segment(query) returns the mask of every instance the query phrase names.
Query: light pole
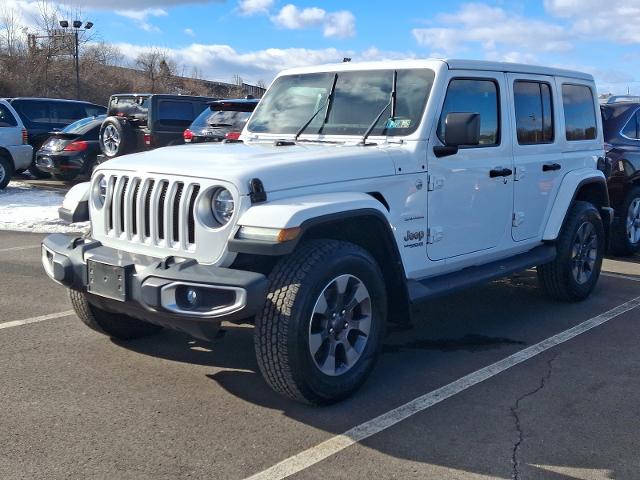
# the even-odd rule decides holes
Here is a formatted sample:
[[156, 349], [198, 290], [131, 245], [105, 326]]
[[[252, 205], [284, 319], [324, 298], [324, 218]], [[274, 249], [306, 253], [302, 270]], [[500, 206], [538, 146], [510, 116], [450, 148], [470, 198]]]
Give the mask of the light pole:
[[[92, 28], [94, 24], [88, 20], [85, 24], [83, 29], [82, 26], [82, 21], [78, 20], [74, 20], [72, 23], [72, 27], [74, 40], [74, 51], [73, 53], [75, 66], [76, 80], [76, 98], [80, 100], [80, 85], [79, 62], [79, 32], [83, 32], [88, 30]], [[59, 23], [61, 27], [65, 30], [71, 26], [67, 20], [60, 20]]]

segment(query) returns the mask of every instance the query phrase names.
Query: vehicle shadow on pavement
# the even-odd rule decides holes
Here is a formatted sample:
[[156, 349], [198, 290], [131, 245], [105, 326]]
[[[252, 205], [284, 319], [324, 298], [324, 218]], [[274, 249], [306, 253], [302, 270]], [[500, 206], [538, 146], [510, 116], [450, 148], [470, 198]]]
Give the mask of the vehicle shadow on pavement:
[[[390, 328], [376, 367], [364, 387], [352, 397], [336, 405], [319, 408], [310, 407], [287, 400], [271, 391], [259, 373], [253, 350], [252, 327], [224, 325], [225, 335], [213, 342], [203, 342], [175, 332], [164, 332], [151, 339], [118, 343], [123, 347], [145, 355], [208, 367], [216, 370], [204, 375], [231, 395], [257, 406], [276, 411], [303, 424], [334, 434], [340, 434], [350, 428], [568, 328], [631, 298], [637, 286], [610, 277], [601, 282], [594, 296], [579, 305], [549, 301], [538, 287], [534, 271], [529, 271], [462, 293], [436, 300], [416, 309], [414, 328]], [[551, 357], [545, 354], [517, 374], [504, 374], [491, 381], [492, 388], [482, 384], [416, 416], [413, 420], [361, 442], [367, 448], [387, 455], [391, 464], [398, 463], [398, 478], [412, 478], [416, 473], [405, 460], [437, 467], [442, 478], [462, 478], [466, 472], [500, 478], [513, 478], [512, 454], [519, 437], [512, 410], [520, 399], [520, 429], [543, 425], [552, 433], [558, 415], [568, 430], [582, 413], [570, 411], [571, 399], [550, 400], [549, 412], [531, 410], [530, 394], [542, 398], [546, 392], [537, 390], [543, 377], [548, 376], [547, 363]], [[560, 479], [581, 478], [568, 473], [571, 467], [611, 470], [612, 464], [603, 465], [587, 456], [578, 464], [566, 465], [567, 459], [548, 450], [524, 457], [531, 447], [525, 429], [524, 434], [522, 469], [526, 469], [528, 478]], [[598, 459], [610, 459], [613, 464], [620, 455], [616, 442], [600, 442]], [[592, 448], [593, 437], [571, 437], [571, 447], [576, 451]], [[363, 471], [374, 468], [376, 459], [372, 456]], [[338, 453], [335, 463], [342, 461]]]

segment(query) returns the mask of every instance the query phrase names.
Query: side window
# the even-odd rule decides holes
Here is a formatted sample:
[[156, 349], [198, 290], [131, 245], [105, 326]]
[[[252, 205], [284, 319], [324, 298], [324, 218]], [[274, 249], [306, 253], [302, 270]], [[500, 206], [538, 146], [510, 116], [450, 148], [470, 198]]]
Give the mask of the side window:
[[17, 122], [14, 116], [8, 108], [4, 105], [0, 103], [0, 127], [13, 127], [17, 126]]
[[554, 138], [554, 132], [552, 102], [551, 90], [549, 84], [541, 82], [527, 81], [521, 81], [519, 80], [514, 82], [514, 98], [517, 134], [518, 144], [523, 145], [540, 144], [553, 142]]
[[195, 118], [193, 109], [193, 105], [191, 102], [177, 101], [165, 101], [167, 100], [159, 102], [158, 122], [165, 126], [173, 126], [183, 128], [187, 128], [193, 120]]
[[640, 116], [640, 112], [636, 112], [629, 120], [626, 124], [621, 133], [625, 136], [631, 139], [640, 139], [640, 128], [639, 121], [638, 117]]
[[566, 130], [566, 139], [570, 141], [587, 140], [595, 139], [597, 135], [596, 118], [595, 110], [592, 91], [590, 87], [584, 85], [564, 84], [562, 87], [563, 104]]
[[42, 123], [46, 124], [50, 123], [48, 103], [41, 101], [22, 101], [13, 105], [29, 123]]
[[51, 119], [52, 123], [65, 124], [65, 125], [70, 124], [77, 120], [85, 117], [86, 115], [83, 105], [78, 103], [70, 102], [52, 102], [50, 106]]
[[498, 88], [495, 81], [480, 79], [453, 79], [449, 84], [437, 130], [437, 137], [444, 142], [445, 124], [446, 116], [450, 113], [467, 112], [480, 114], [480, 146], [494, 146], [500, 144], [499, 115]]
[[107, 110], [103, 107], [101, 107], [88, 104], [84, 105], [85, 112], [85, 116], [88, 117], [97, 116], [103, 114]]

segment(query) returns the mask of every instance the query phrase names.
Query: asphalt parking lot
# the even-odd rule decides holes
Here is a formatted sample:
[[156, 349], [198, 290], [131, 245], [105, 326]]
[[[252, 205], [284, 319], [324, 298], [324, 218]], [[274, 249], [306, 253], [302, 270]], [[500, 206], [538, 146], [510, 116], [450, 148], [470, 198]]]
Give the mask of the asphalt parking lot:
[[[88, 329], [70, 313], [64, 290], [46, 279], [40, 267], [38, 244], [44, 235], [0, 232], [0, 378], [0, 478], [5, 479], [204, 479], [281, 478], [291, 473], [291, 478], [478, 479], [490, 478], [599, 479], [631, 479], [640, 477], [640, 418], [637, 401], [640, 391], [640, 306], [640, 259], [608, 261], [595, 296], [583, 303], [570, 305], [551, 302], [541, 295], [530, 272], [425, 305], [417, 314], [423, 320], [410, 330], [390, 332], [374, 373], [361, 391], [340, 405], [322, 408], [304, 407], [276, 396], [260, 378], [253, 352], [251, 327], [226, 325], [224, 337], [208, 344], [168, 330], [149, 339], [117, 343]], [[441, 401], [385, 428], [375, 417], [481, 370], [533, 345], [594, 318], [608, 318], [605, 323], [508, 368]], [[332, 450], [322, 442], [342, 442], [341, 433], [363, 424], [374, 433], [360, 442], [349, 442]]]

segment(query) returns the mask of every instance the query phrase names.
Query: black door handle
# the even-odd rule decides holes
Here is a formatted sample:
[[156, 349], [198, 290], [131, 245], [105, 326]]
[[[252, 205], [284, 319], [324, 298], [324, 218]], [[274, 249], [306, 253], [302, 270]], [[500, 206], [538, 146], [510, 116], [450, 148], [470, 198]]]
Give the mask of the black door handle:
[[560, 164], [556, 163], [552, 163], [550, 164], [544, 164], [542, 168], [542, 169], [544, 172], [551, 171], [556, 171], [561, 169], [562, 168]]
[[498, 168], [496, 169], [492, 169], [489, 173], [489, 174], [491, 178], [502, 177], [506, 177], [510, 176], [514, 173], [511, 169], [507, 168]]

